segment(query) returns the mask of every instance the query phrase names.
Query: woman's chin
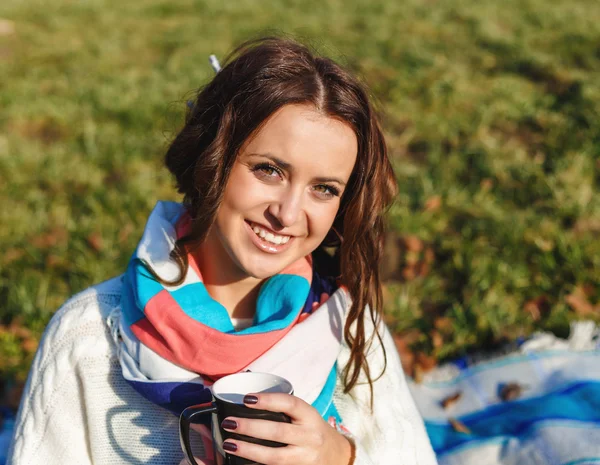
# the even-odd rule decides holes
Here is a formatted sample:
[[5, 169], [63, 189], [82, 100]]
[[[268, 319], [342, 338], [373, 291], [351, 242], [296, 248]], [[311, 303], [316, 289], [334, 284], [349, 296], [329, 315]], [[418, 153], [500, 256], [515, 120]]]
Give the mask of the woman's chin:
[[247, 275], [259, 279], [266, 279], [278, 274], [290, 265], [295, 259], [291, 261], [282, 257], [277, 257], [272, 256], [266, 257], [249, 257], [244, 268]]
[[261, 280], [267, 279], [280, 273], [286, 266], [276, 267], [262, 267], [252, 266], [248, 268], [247, 267], [246, 271], [248, 275]]

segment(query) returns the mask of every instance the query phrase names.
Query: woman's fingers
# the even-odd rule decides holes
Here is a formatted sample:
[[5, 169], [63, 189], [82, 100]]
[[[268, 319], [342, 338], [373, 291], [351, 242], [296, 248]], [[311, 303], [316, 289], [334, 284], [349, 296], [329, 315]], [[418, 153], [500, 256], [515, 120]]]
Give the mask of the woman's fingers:
[[252, 419], [233, 417], [228, 417], [220, 424], [224, 429], [228, 431], [258, 439], [262, 439], [292, 445], [297, 445], [302, 442], [300, 427], [287, 423], [266, 420]]
[[288, 415], [294, 423], [304, 423], [306, 419], [310, 419], [316, 415], [320, 417], [314, 408], [299, 398], [292, 395], [280, 393], [262, 393], [258, 394], [249, 394], [244, 397], [244, 403], [247, 407], [275, 412], [282, 412]]
[[223, 448], [230, 454], [242, 457], [254, 462], [269, 465], [288, 465], [303, 463], [300, 457], [302, 449], [295, 446], [277, 447], [269, 447], [237, 440], [227, 439], [223, 444]]
[[225, 430], [254, 438], [268, 440], [286, 444], [286, 447], [268, 447], [239, 440], [229, 439], [225, 440], [222, 448], [230, 454], [236, 455], [258, 463], [269, 465], [287, 465], [331, 463], [320, 460], [324, 450], [331, 448], [327, 445], [331, 443], [331, 433], [338, 434], [325, 422], [314, 408], [299, 398], [288, 394], [274, 393], [261, 393], [245, 395], [244, 404], [250, 408], [285, 413], [292, 419], [292, 423], [278, 422], [258, 419], [231, 417], [225, 418], [221, 425]]

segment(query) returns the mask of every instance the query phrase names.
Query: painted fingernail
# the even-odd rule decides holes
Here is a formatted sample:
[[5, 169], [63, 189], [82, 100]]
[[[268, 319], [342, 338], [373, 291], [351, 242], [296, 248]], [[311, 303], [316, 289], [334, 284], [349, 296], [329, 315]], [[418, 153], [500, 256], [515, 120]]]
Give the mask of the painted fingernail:
[[243, 401], [245, 404], [249, 404], [253, 405], [258, 403], [258, 399], [256, 396], [252, 395], [245, 395]]
[[236, 452], [237, 450], [237, 445], [233, 443], [228, 442], [224, 442], [223, 445], [223, 449], [229, 452]]
[[226, 429], [235, 430], [238, 426], [237, 422], [233, 420], [228, 419], [224, 419], [221, 424], [222, 428]]

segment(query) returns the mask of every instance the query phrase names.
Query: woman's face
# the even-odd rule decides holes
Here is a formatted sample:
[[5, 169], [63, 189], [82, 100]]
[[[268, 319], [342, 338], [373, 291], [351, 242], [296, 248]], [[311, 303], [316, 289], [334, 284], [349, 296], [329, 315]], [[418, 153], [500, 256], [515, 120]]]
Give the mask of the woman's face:
[[300, 258], [309, 254], [317, 248], [330, 230], [339, 208], [341, 199], [353, 169], [357, 156], [357, 141], [354, 131], [348, 124], [317, 112], [314, 107], [307, 105], [287, 105], [273, 114], [254, 137], [249, 140], [241, 150], [233, 167], [215, 223], [209, 234], [206, 244], [211, 248], [211, 255], [220, 261], [220, 272], [235, 280], [250, 277], [263, 279], [276, 274]]

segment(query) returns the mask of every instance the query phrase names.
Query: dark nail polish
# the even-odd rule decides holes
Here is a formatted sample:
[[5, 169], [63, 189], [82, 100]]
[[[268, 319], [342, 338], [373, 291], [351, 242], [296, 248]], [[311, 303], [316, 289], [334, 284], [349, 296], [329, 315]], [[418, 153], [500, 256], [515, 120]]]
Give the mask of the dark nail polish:
[[233, 420], [228, 419], [224, 419], [221, 424], [222, 428], [226, 429], [235, 430], [238, 426], [237, 422]]
[[245, 404], [249, 404], [253, 405], [258, 403], [258, 399], [256, 396], [252, 395], [245, 395], [243, 401]]
[[228, 442], [224, 442], [223, 445], [223, 449], [229, 452], [236, 452], [237, 450], [237, 445], [233, 443]]

